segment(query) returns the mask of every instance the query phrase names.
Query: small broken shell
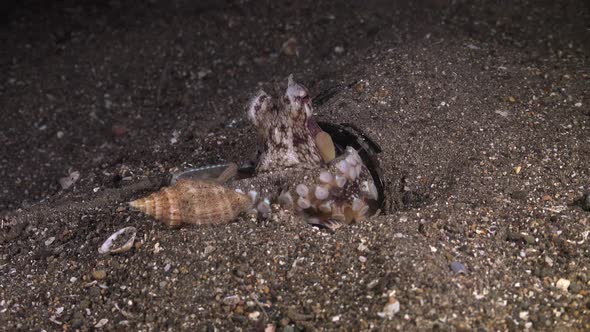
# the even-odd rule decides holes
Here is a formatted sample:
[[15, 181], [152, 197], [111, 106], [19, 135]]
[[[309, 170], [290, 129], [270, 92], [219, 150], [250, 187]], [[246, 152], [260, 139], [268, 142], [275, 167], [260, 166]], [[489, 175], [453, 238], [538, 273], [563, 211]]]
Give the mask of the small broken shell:
[[112, 234], [101, 246], [98, 250], [100, 254], [113, 253], [121, 253], [129, 250], [133, 246], [136, 235], [137, 229], [134, 227], [125, 227]]

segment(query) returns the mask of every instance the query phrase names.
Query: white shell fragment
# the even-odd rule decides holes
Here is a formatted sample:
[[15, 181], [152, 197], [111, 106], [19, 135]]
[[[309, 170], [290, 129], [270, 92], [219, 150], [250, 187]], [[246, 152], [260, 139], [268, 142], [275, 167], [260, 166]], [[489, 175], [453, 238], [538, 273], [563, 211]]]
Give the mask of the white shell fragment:
[[72, 172], [67, 176], [59, 179], [60, 186], [61, 186], [63, 190], [65, 190], [72, 186], [73, 184], [77, 182], [80, 177], [80, 173], [77, 171], [73, 171], [75, 172]]
[[98, 250], [100, 254], [113, 253], [121, 253], [129, 250], [133, 246], [136, 235], [137, 229], [134, 227], [125, 227], [112, 234], [101, 246]]

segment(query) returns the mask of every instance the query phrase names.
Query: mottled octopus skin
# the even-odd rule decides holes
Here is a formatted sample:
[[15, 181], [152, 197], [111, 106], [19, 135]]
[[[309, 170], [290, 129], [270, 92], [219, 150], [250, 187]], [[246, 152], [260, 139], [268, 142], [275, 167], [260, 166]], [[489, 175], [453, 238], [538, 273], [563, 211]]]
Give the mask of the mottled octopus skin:
[[323, 132], [312, 117], [313, 109], [307, 89], [293, 80], [290, 75], [285, 94], [276, 102], [262, 90], [251, 99], [247, 108], [247, 116], [256, 129], [261, 141], [261, 152], [257, 164], [255, 176], [247, 179], [225, 181], [236, 172], [235, 164], [216, 180], [184, 179], [147, 197], [131, 202], [131, 206], [162, 221], [169, 226], [177, 226], [183, 224], [217, 224], [229, 222], [243, 212], [252, 211], [264, 217], [271, 213], [270, 204], [277, 203], [304, 217], [309, 223], [331, 225], [343, 222], [349, 223], [366, 219], [369, 208], [369, 201], [376, 200], [378, 195], [370, 173], [355, 150], [349, 146], [344, 154], [335, 158], [335, 147], [329, 135]]

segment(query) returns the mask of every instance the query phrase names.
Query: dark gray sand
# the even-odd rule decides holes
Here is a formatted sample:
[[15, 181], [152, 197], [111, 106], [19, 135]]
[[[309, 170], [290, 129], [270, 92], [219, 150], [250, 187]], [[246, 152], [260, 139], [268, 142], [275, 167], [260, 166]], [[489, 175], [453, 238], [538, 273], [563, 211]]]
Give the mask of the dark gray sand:
[[[590, 329], [590, 199], [584, 200], [590, 189], [590, 8], [582, 1], [477, 2], [459, 1], [370, 1], [362, 6], [350, 1], [313, 1], [282, 2], [240, 1], [134, 1], [63, 1], [53, 5], [38, 1], [3, 6], [0, 57], [0, 216], [0, 330], [194, 330], [198, 331], [399, 330], [522, 330], [581, 331]], [[284, 80], [291, 72], [316, 95], [334, 91], [316, 110], [319, 121], [353, 123], [383, 147], [379, 157], [387, 186], [388, 208], [376, 218], [332, 232], [311, 227], [287, 212], [277, 212], [268, 220], [241, 219], [226, 225], [168, 229], [158, 221], [129, 210], [125, 202], [158, 188], [172, 171], [188, 167], [252, 159], [256, 140], [244, 114], [244, 104], [256, 89]], [[97, 249], [110, 234], [129, 225], [138, 229], [134, 248], [119, 255], [100, 255]], [[79, 171], [79, 179], [65, 190], [59, 179]]]

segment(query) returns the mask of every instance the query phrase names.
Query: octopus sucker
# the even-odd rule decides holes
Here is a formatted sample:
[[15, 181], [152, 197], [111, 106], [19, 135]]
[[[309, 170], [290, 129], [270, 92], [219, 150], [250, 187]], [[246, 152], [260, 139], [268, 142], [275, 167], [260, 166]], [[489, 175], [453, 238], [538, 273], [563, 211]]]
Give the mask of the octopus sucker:
[[[365, 220], [369, 212], [369, 202], [379, 197], [371, 175], [355, 148], [347, 147], [340, 155], [336, 155], [336, 147], [329, 134], [323, 131], [314, 119], [311, 99], [306, 88], [295, 81], [291, 75], [288, 80], [287, 89], [282, 97], [275, 99], [264, 91], [258, 91], [250, 101], [246, 111], [248, 119], [256, 129], [262, 143], [253, 178], [236, 178], [237, 165], [216, 166], [210, 169], [202, 168], [197, 172], [198, 178], [192, 178], [190, 170], [172, 178], [177, 181], [172, 185], [143, 198], [131, 202], [130, 206], [152, 216], [170, 226], [178, 226], [184, 224], [222, 224], [235, 219], [241, 214], [252, 210], [264, 218], [272, 213], [271, 205], [276, 203], [297, 213], [310, 224], [321, 225], [334, 229], [342, 224]], [[218, 175], [214, 179], [201, 177], [209, 171]]]

